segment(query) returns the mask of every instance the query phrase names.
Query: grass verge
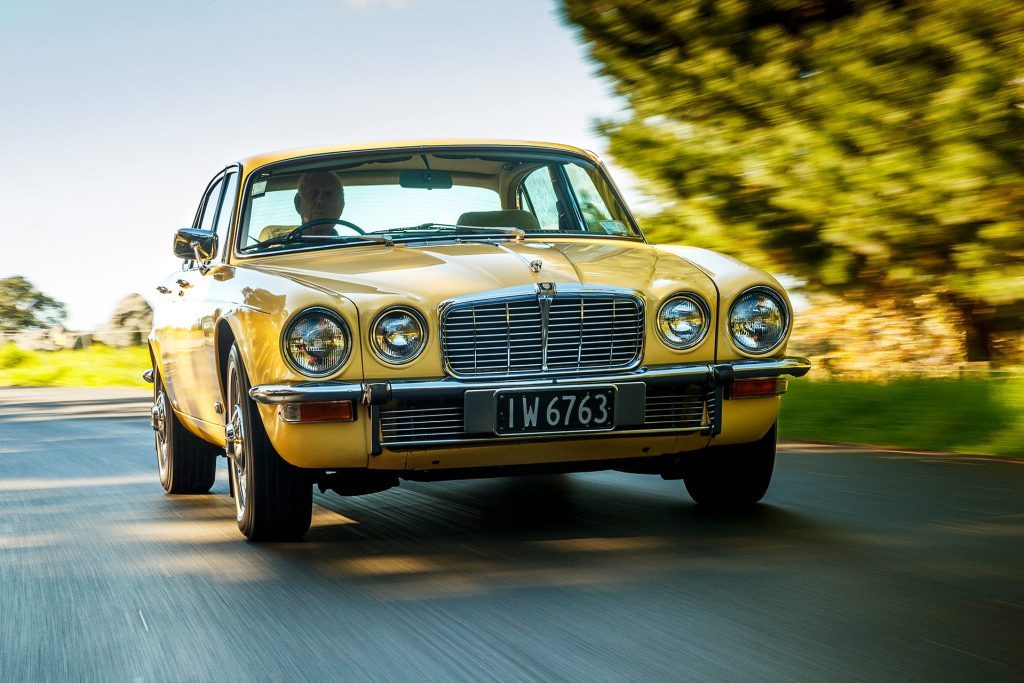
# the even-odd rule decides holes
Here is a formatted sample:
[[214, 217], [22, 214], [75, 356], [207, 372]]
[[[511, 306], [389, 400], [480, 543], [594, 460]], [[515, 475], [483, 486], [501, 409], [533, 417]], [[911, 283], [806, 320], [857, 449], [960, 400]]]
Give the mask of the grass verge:
[[1002, 379], [901, 379], [882, 384], [843, 381], [823, 382], [790, 380], [790, 390], [783, 398], [779, 425], [781, 437], [890, 446], [911, 449], [1018, 456], [1024, 456], [1024, 376]]
[[23, 351], [10, 344], [0, 347], [0, 386], [76, 386], [99, 387], [131, 387], [146, 388], [150, 386], [142, 380], [141, 373], [151, 366], [147, 347], [135, 347], [116, 349], [97, 344], [83, 350], [37, 351]]

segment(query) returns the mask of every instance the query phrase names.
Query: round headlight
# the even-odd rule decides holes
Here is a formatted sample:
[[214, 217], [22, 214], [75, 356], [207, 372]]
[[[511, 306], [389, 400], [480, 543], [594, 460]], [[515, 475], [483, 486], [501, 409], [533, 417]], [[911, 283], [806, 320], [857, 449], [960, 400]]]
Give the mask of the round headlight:
[[658, 313], [657, 326], [660, 336], [667, 345], [675, 349], [688, 349], [698, 344], [707, 333], [710, 323], [710, 314], [707, 306], [701, 298], [691, 294], [681, 294], [669, 298], [662, 306]]
[[371, 347], [378, 359], [391, 364], [402, 364], [410, 362], [420, 354], [425, 346], [427, 335], [425, 322], [419, 314], [409, 308], [391, 308], [378, 315], [371, 327], [370, 334]]
[[788, 309], [781, 295], [768, 287], [754, 287], [740, 295], [733, 304], [729, 313], [729, 330], [732, 340], [740, 350], [753, 354], [760, 354], [768, 352], [781, 344], [786, 334], [789, 322]]
[[323, 377], [334, 373], [347, 361], [351, 350], [351, 341], [348, 327], [344, 321], [334, 313], [326, 309], [314, 308], [304, 312], [292, 320], [286, 329], [283, 339], [284, 355], [291, 365], [302, 374], [314, 377]]

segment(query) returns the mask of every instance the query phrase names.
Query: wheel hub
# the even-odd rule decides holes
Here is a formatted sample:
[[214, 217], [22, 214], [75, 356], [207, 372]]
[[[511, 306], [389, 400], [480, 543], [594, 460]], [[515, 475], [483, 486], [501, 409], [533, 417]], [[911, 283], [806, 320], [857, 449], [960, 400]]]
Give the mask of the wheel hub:
[[163, 434], [166, 417], [166, 398], [162, 389], [157, 396], [151, 409], [151, 426], [153, 430], [159, 433]]

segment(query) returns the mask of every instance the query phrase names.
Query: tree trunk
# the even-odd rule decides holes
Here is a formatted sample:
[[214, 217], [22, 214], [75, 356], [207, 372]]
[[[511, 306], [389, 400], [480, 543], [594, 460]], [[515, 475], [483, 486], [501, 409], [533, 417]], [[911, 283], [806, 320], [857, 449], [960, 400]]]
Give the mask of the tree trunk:
[[992, 332], [992, 321], [991, 316], [988, 312], [980, 310], [976, 302], [968, 300], [960, 300], [959, 307], [965, 334], [966, 361], [970, 362], [981, 361], [991, 361], [993, 357]]

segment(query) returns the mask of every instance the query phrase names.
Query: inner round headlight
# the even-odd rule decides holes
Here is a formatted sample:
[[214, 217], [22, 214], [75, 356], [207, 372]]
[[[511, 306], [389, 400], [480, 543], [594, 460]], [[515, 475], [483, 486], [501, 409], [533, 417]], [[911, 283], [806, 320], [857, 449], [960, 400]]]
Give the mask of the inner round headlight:
[[323, 377], [336, 372], [348, 359], [351, 349], [351, 340], [347, 325], [338, 315], [326, 309], [314, 308], [299, 315], [288, 325], [283, 338], [284, 355], [294, 368], [303, 374], [314, 377]]
[[781, 344], [786, 334], [789, 322], [788, 310], [784, 300], [780, 294], [767, 287], [754, 287], [740, 295], [733, 304], [729, 313], [729, 329], [733, 342], [743, 351], [754, 354], [766, 353]]
[[672, 297], [663, 304], [658, 314], [657, 325], [660, 336], [667, 345], [675, 349], [685, 349], [693, 347], [703, 339], [709, 328], [710, 316], [708, 308], [702, 299], [693, 294], [680, 294]]
[[380, 314], [371, 326], [370, 336], [371, 346], [378, 358], [387, 363], [402, 364], [410, 362], [420, 354], [425, 346], [427, 337], [426, 326], [421, 316], [413, 310], [405, 308], [391, 308]]

